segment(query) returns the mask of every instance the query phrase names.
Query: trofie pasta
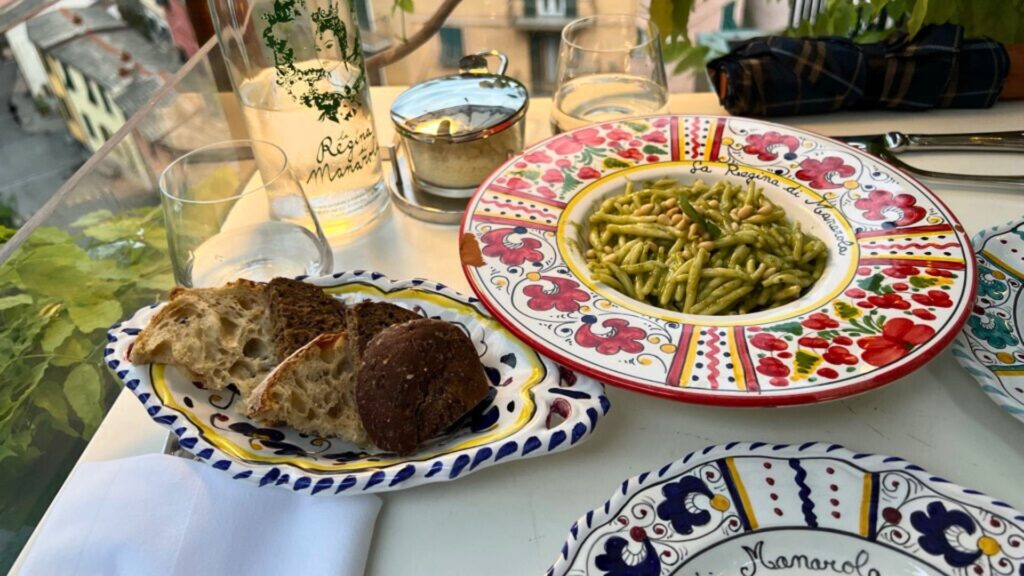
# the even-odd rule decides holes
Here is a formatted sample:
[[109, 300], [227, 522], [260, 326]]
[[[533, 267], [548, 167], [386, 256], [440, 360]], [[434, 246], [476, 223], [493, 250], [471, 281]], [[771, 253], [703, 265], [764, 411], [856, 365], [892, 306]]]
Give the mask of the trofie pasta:
[[821, 240], [801, 230], [799, 223], [787, 223], [785, 211], [767, 198], [751, 182], [747, 187], [720, 181], [709, 187], [701, 179], [688, 186], [669, 178], [643, 183], [639, 190], [629, 181], [624, 193], [607, 198], [589, 218], [587, 264], [594, 278], [633, 298], [670, 310], [709, 315], [741, 314], [771, 308], [796, 299], [822, 275], [829, 250]]

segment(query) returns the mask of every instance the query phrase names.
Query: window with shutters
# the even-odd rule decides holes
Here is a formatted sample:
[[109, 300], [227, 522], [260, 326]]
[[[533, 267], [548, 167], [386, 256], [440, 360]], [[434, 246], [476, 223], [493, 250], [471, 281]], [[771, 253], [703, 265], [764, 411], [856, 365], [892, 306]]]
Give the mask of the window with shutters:
[[65, 62], [61, 62], [61, 67], [63, 72], [65, 85], [67, 90], [71, 91], [75, 90], [75, 84], [69, 68], [67, 66]]

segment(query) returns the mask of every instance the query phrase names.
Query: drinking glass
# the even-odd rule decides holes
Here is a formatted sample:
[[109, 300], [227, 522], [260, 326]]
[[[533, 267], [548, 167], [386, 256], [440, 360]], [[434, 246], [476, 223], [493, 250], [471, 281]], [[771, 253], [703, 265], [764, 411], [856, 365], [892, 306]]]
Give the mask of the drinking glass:
[[334, 259], [320, 225], [294, 175], [283, 149], [271, 143], [257, 140], [234, 140], [207, 145], [178, 158], [163, 171], [159, 179], [170, 253], [176, 283], [186, 287], [214, 287], [239, 278], [264, 281], [277, 277], [330, 274]]
[[574, 20], [563, 29], [558, 64], [558, 81], [551, 120], [554, 132], [559, 133], [592, 123], [639, 115], [663, 113], [668, 111], [668, 92], [657, 27], [645, 18], [623, 15], [598, 15]]

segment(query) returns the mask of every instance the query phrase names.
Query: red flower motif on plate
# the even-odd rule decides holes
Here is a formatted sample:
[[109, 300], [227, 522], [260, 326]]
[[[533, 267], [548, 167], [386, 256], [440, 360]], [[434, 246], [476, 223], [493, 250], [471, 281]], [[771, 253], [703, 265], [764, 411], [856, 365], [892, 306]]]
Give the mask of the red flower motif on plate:
[[949, 278], [954, 277], [953, 273], [947, 270], [940, 269], [934, 268], [925, 268], [925, 273], [931, 276]]
[[632, 134], [620, 128], [614, 128], [606, 133], [606, 137], [611, 140], [615, 141], [622, 140], [626, 140], [631, 138]]
[[897, 263], [892, 266], [883, 269], [882, 273], [890, 277], [898, 279], [903, 279], [920, 274], [920, 270], [916, 267], [910, 265]]
[[849, 349], [844, 346], [838, 345], [834, 345], [829, 347], [827, 351], [821, 356], [825, 361], [837, 365], [856, 365], [858, 362], [857, 357], [849, 351]]
[[621, 157], [638, 161], [644, 159], [644, 154], [638, 149], [634, 147], [618, 151], [617, 154]]
[[912, 305], [897, 293], [885, 293], [887, 294], [876, 295], [872, 295], [867, 298], [868, 302], [879, 308], [886, 309], [908, 310]]
[[659, 131], [653, 131], [641, 136], [641, 140], [648, 142], [657, 143], [667, 143], [667, 138], [663, 132]]
[[540, 186], [535, 189], [535, 191], [537, 194], [546, 198], [553, 199], [557, 197], [557, 195], [550, 187], [546, 186]]
[[581, 179], [594, 179], [599, 178], [601, 174], [595, 169], [589, 166], [584, 166], [577, 172], [577, 177]]
[[799, 163], [800, 168], [795, 175], [797, 179], [808, 181], [811, 187], [817, 189], [828, 189], [837, 188], [841, 185], [833, 182], [828, 177], [834, 173], [845, 178], [852, 176], [856, 171], [854, 167], [844, 163], [841, 157], [828, 156], [820, 160], [808, 158]]
[[549, 276], [541, 276], [542, 280], [548, 281], [554, 285], [553, 290], [545, 290], [541, 284], [528, 285], [522, 291], [528, 297], [527, 306], [533, 310], [546, 311], [554, 308], [563, 312], [574, 312], [578, 310], [581, 302], [586, 302], [589, 298], [586, 292], [578, 289], [579, 284], [571, 279]]
[[809, 330], [821, 330], [837, 328], [839, 326], [839, 322], [824, 313], [816, 312], [810, 315], [800, 323]]
[[[864, 211], [865, 218], [872, 220], [886, 220], [890, 222], [896, 227], [908, 226], [921, 220], [926, 214], [926, 209], [916, 205], [916, 200], [914, 196], [907, 194], [900, 194], [894, 195], [890, 192], [883, 190], [873, 190], [865, 197], [858, 199], [854, 204], [856, 208]], [[889, 220], [895, 216], [899, 217], [895, 220]]]
[[562, 171], [554, 168], [550, 168], [545, 171], [541, 177], [543, 181], [550, 183], [559, 183], [563, 181], [564, 177]]
[[604, 144], [605, 138], [601, 137], [597, 128], [587, 128], [555, 139], [548, 143], [547, 147], [560, 155], [571, 155], [582, 151], [585, 146], [600, 146]]
[[777, 159], [778, 155], [776, 151], [779, 146], [785, 146], [790, 152], [794, 152], [799, 146], [799, 140], [795, 137], [791, 135], [783, 135], [776, 131], [770, 131], [763, 134], [751, 134], [747, 136], [746, 141], [743, 151], [749, 154], [756, 154], [758, 159], [764, 161], [769, 161]]
[[506, 186], [514, 190], [521, 190], [530, 188], [531, 184], [526, 180], [520, 177], [516, 176], [517, 177], [512, 177], [507, 181]]
[[[779, 378], [788, 376], [790, 372], [790, 368], [784, 364], [781, 360], [773, 357], [765, 357], [758, 360], [757, 372], [773, 378]], [[771, 383], [778, 385], [773, 382]]]
[[622, 351], [633, 354], [643, 351], [643, 345], [640, 341], [646, 337], [646, 332], [641, 328], [630, 326], [626, 320], [617, 318], [612, 318], [604, 320], [601, 325], [610, 331], [603, 334], [597, 334], [592, 331], [592, 325], [598, 321], [595, 316], [585, 314], [582, 318], [583, 324], [575, 334], [575, 342], [583, 347], [595, 348], [598, 353], [612, 355]]
[[910, 352], [914, 347], [927, 341], [934, 336], [935, 330], [929, 326], [915, 323], [911, 320], [906, 318], [890, 318], [884, 322], [881, 335], [863, 337], [857, 340], [857, 345], [863, 350], [862, 359], [869, 364], [878, 367], [884, 366], [900, 359]]
[[751, 344], [759, 349], [771, 352], [786, 350], [788, 346], [785, 341], [771, 334], [763, 332], [758, 332], [751, 340]]
[[539, 150], [535, 150], [525, 155], [524, 159], [526, 162], [538, 164], [539, 163], [547, 163], [551, 162], [551, 158], [543, 151]]
[[522, 235], [527, 233], [526, 227], [518, 227], [514, 228], [500, 228], [489, 231], [481, 237], [484, 247], [481, 252], [487, 256], [498, 257], [502, 263], [512, 266], [521, 266], [525, 261], [540, 262], [543, 258], [542, 252], [538, 250], [542, 245], [541, 241], [525, 236], [520, 238], [517, 244], [508, 237], [513, 233]]
[[912, 294], [912, 299], [916, 302], [925, 306], [934, 306], [942, 308], [948, 308], [953, 306], [953, 302], [944, 290], [929, 290], [925, 293]]

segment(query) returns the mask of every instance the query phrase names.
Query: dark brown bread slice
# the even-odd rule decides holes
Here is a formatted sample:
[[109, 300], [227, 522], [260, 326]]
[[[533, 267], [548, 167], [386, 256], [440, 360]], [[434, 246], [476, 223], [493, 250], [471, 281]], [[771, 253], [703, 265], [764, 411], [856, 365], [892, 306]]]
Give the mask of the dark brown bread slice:
[[354, 342], [357, 351], [360, 356], [364, 353], [369, 342], [379, 333], [390, 326], [413, 320], [422, 319], [423, 317], [409, 310], [396, 305], [384, 302], [371, 302], [367, 301], [349, 307], [346, 314], [347, 331]]
[[418, 319], [388, 327], [370, 341], [362, 357], [357, 375], [356, 401], [360, 418], [371, 441], [380, 448], [402, 454], [412, 453], [421, 444], [444, 430], [484, 399], [488, 392], [487, 379], [472, 342], [459, 327], [444, 321], [431, 319]]
[[277, 356], [280, 360], [286, 358], [321, 334], [337, 332], [345, 329], [345, 305], [339, 300], [325, 293], [322, 288], [301, 281], [284, 278], [274, 278], [267, 286], [271, 324]]

